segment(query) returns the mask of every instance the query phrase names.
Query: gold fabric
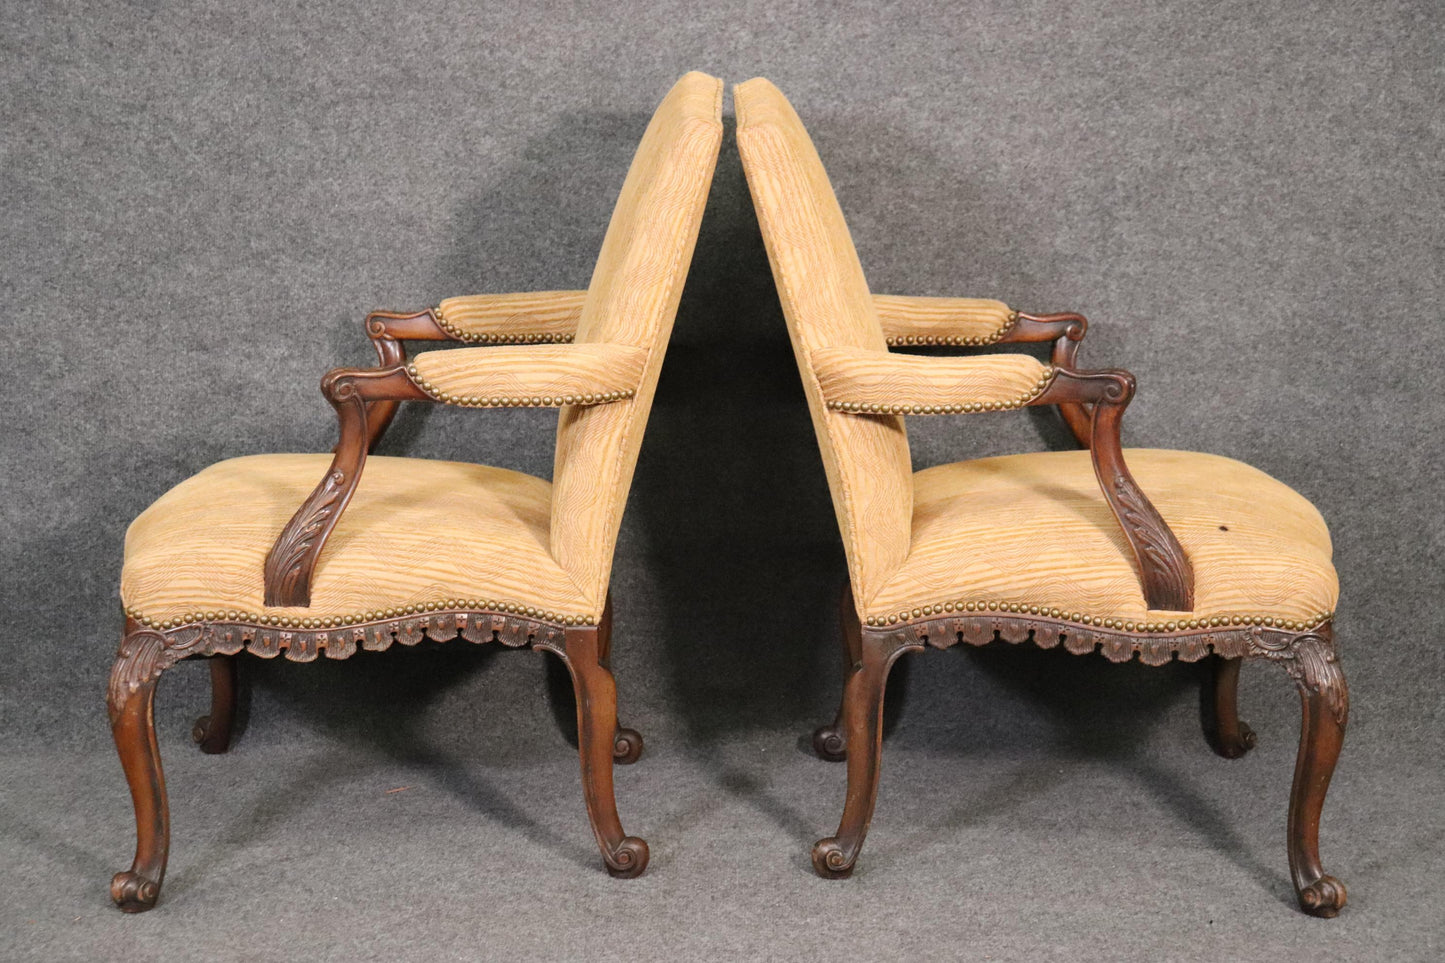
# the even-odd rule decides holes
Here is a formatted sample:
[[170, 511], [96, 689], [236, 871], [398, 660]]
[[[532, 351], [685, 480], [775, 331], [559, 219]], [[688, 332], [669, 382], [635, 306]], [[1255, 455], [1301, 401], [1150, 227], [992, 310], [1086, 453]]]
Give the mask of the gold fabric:
[[694, 71], [682, 77], [658, 108], [642, 139], [608, 227], [576, 333], [575, 343], [606, 342], [636, 346], [648, 354], [634, 398], [621, 403], [561, 409], [553, 474], [551, 552], [589, 597], [600, 604], [606, 590], [615, 542], [666, 347], [695, 244], [722, 137], [722, 81]]
[[862, 417], [828, 410], [814, 371], [812, 353], [820, 348], [847, 347], [886, 351], [887, 347], [868, 286], [840, 208], [818, 154], [791, 105], [769, 81], [758, 78], [734, 87], [739, 149], [779, 293], [823, 457], [855, 593], [865, 598], [902, 564], [907, 554], [912, 492], [910, 456], [902, 417], [889, 415]]
[[328, 541], [315, 570], [309, 608], [264, 606], [263, 562], [276, 537], [329, 467], [330, 454], [278, 454], [243, 457], [216, 463], [171, 489], [136, 519], [127, 531], [121, 593], [125, 606], [158, 622], [198, 611], [229, 610], [302, 618], [327, 618], [453, 599], [482, 598], [509, 601], [575, 615], [598, 615], [598, 607], [575, 584], [547, 550], [552, 485], [542, 479], [495, 467], [411, 458], [370, 456], [346, 513]]
[[454, 332], [471, 337], [490, 336], [498, 340], [511, 341], [533, 336], [554, 341], [566, 340], [573, 337], [587, 291], [558, 290], [525, 293], [473, 295], [449, 298], [440, 302], [436, 311], [443, 324]]
[[355, 494], [319, 557], [308, 609], [263, 607], [263, 562], [279, 532], [329, 468], [329, 455], [262, 455], [219, 463], [175, 487], [138, 518], [128, 533], [121, 592], [128, 610], [157, 622], [196, 611], [237, 611], [306, 618], [348, 617], [366, 610], [457, 599], [483, 599], [596, 620], [603, 608], [616, 536], [666, 345], [695, 242], [721, 139], [721, 81], [696, 72], [685, 75], [664, 98], [641, 141], [619, 197], [589, 288], [578, 307], [575, 292], [451, 299], [440, 310], [449, 323], [509, 325], [513, 307], [560, 330], [576, 310], [574, 346], [488, 347], [423, 353], [412, 362], [419, 375], [461, 397], [526, 391], [527, 396], [634, 390], [631, 398], [610, 404], [564, 406], [560, 413], [553, 483], [501, 469], [412, 459], [369, 458]]
[[[942, 465], [916, 474], [911, 552], [906, 562], [864, 607], [864, 615], [885, 615], [943, 602], [1014, 602], [1108, 618], [1150, 619], [1131, 551], [1098, 486], [1088, 451], [1069, 451], [1002, 456]], [[1318, 511], [1301, 495], [1258, 469], [1221, 456], [1169, 450], [1125, 449], [1128, 467], [1182, 544], [1195, 573], [1195, 607], [1189, 617], [1262, 616], [1310, 623], [1333, 611], [1338, 597], [1329, 532]]]
[[[735, 88], [739, 148], [775, 277], [827, 470], [860, 617], [895, 619], [943, 606], [995, 602], [1136, 622], [1150, 620], [1131, 551], [1099, 488], [1088, 452], [1043, 453], [966, 461], [913, 474], [902, 417], [831, 410], [828, 402], [921, 408], [996, 401], [1005, 390], [1027, 392], [1046, 367], [1018, 355], [963, 359], [886, 355], [885, 334], [896, 339], [945, 336], [988, 338], [1008, 324], [1008, 308], [1000, 302], [871, 296], [834, 194], [808, 135], [786, 99], [767, 80], [755, 79]], [[1312, 624], [1333, 611], [1338, 591], [1327, 529], [1315, 508], [1287, 486], [1244, 464], [1211, 455], [1131, 449], [1125, 460], [1182, 545], [1194, 568], [1196, 618], [1235, 616]]]
[[1011, 311], [1007, 304], [996, 300], [964, 298], [873, 295], [873, 302], [887, 340], [892, 344], [929, 343], [948, 338], [965, 339], [977, 343], [987, 343], [1009, 327]]
[[434, 350], [418, 354], [410, 365], [430, 394], [489, 399], [547, 398], [546, 405], [560, 407], [565, 396], [636, 391], [647, 362], [646, 350], [619, 344], [591, 343], [587, 344], [510, 346]]
[[1017, 406], [1036, 396], [1047, 382], [1051, 369], [1030, 356], [1009, 354], [941, 358], [848, 348], [819, 348], [812, 353], [813, 364], [824, 402], [882, 407], [895, 406], [927, 410], [984, 402], [1002, 407]]

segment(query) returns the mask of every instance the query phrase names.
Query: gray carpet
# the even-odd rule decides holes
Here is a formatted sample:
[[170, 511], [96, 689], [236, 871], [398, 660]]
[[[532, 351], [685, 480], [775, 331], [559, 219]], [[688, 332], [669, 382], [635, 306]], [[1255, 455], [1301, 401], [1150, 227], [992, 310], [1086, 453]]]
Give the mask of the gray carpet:
[[[11, 881], [0, 907], [0, 959], [781, 959], [1438, 960], [1443, 952], [1445, 526], [1441, 523], [1445, 253], [1445, 16], [1437, 3], [771, 4], [753, 9], [685, 4], [466, 4], [414, 0], [373, 4], [5, 4], [0, 13], [0, 286], [8, 309], [0, 400], [0, 862]], [[1212, 756], [1198, 733], [1197, 666], [1144, 667], [1001, 646], [910, 657], [895, 677], [878, 812], [855, 878], [819, 881], [806, 857], [841, 809], [843, 768], [814, 759], [800, 741], [837, 700], [835, 605], [844, 567], [825, 482], [732, 138], [728, 135], [621, 536], [614, 579], [621, 712], [649, 741], [643, 760], [617, 777], [623, 824], [653, 845], [645, 877], [615, 882], [603, 873], [584, 819], [565, 688], [541, 656], [451, 644], [333, 664], [244, 663], [249, 720], [232, 754], [205, 758], [185, 736], [206, 695], [200, 666], [168, 672], [156, 711], [174, 811], [173, 861], [156, 911], [123, 918], [105, 892], [133, 844], [130, 805], [104, 722], [103, 684], [121, 625], [115, 595], [125, 525], [168, 487], [221, 457], [330, 447], [335, 421], [315, 387], [326, 367], [369, 360], [358, 322], [369, 308], [421, 306], [455, 293], [583, 286], [636, 138], [666, 87], [690, 67], [738, 81], [761, 73], [792, 97], [830, 169], [875, 291], [999, 296], [1028, 311], [1081, 310], [1093, 321], [1083, 360], [1129, 367], [1142, 387], [1125, 421], [1126, 443], [1218, 452], [1253, 463], [1310, 496], [1333, 526], [1343, 594], [1337, 626], [1352, 690], [1351, 728], [1322, 825], [1324, 863], [1349, 886], [1350, 906], [1333, 922], [1305, 918], [1293, 906], [1282, 837], [1299, 708], [1283, 672], [1247, 668], [1241, 694], [1261, 746], [1233, 763]], [[550, 472], [552, 415], [412, 410], [398, 418], [385, 450]], [[1066, 445], [1066, 433], [1044, 412], [911, 423], [917, 464]]]

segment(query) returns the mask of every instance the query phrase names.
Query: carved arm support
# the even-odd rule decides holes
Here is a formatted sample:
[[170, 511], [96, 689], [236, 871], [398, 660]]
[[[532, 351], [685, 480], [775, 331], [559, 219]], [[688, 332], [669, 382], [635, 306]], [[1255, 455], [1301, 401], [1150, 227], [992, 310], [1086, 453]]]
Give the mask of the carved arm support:
[[1008, 409], [1036, 405], [1073, 405], [1088, 413], [1092, 461], [1100, 488], [1135, 556], [1144, 595], [1150, 610], [1187, 611], [1193, 608], [1193, 571], [1175, 535], [1136, 484], [1124, 460], [1120, 436], [1121, 418], [1135, 391], [1134, 376], [1122, 370], [1080, 371], [1046, 366], [1026, 355], [991, 355], [962, 358], [935, 358], [847, 348], [831, 348], [814, 351], [810, 360], [827, 408], [851, 414], [947, 414]]
[[269, 551], [264, 567], [266, 607], [309, 607], [312, 576], [326, 542], [358, 485], [373, 435], [370, 424], [381, 403], [431, 401], [470, 407], [557, 406], [610, 403], [631, 398], [640, 382], [646, 351], [628, 346], [607, 344], [506, 347], [484, 352], [462, 349], [426, 352], [411, 363], [373, 369], [339, 368], [326, 373], [321, 382], [321, 391], [338, 415], [340, 438], [327, 473], [284, 528]]

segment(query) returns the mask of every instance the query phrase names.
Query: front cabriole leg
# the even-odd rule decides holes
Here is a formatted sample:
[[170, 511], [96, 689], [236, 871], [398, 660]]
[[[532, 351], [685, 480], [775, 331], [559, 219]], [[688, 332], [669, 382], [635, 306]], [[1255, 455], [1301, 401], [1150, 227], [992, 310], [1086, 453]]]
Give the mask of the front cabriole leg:
[[1291, 793], [1288, 820], [1289, 863], [1300, 906], [1307, 914], [1327, 918], [1336, 916], [1346, 902], [1346, 888], [1340, 880], [1323, 872], [1318, 849], [1319, 824], [1324, 801], [1342, 744], [1349, 711], [1348, 687], [1334, 647], [1330, 623], [1325, 623], [1311, 632], [1294, 638], [1287, 645], [1271, 644], [1256, 633], [1255, 649], [1267, 658], [1280, 663], [1294, 680], [1301, 696], [1302, 714], [1301, 736]]
[[861, 660], [846, 681], [842, 714], [846, 733], [847, 786], [844, 810], [836, 835], [819, 840], [813, 847], [812, 860], [816, 873], [825, 878], [845, 878], [851, 875], [871, 822], [876, 799], [880, 771], [884, 693], [887, 678], [893, 664], [904, 651], [922, 649], [922, 642], [909, 640], [894, 632], [862, 630], [861, 635]]
[[164, 779], [154, 727], [153, 711], [155, 687], [162, 672], [189, 653], [201, 637], [199, 628], [183, 637], [172, 638], [127, 620], [127, 633], [123, 639], [110, 675], [107, 703], [112, 732], [132, 796], [137, 826], [137, 846], [131, 869], [115, 875], [111, 883], [111, 897], [122, 912], [139, 913], [154, 907], [164, 878], [169, 846], [169, 814]]

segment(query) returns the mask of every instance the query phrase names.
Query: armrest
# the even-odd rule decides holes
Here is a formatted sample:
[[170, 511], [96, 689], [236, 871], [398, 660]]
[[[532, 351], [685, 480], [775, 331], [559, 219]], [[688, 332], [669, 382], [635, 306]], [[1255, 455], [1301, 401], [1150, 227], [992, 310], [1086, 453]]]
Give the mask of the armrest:
[[974, 346], [1001, 343], [1031, 343], [1057, 341], [1061, 338], [1076, 342], [1084, 337], [1088, 322], [1079, 314], [1030, 315], [1013, 310], [1001, 301], [984, 299], [882, 295], [873, 295], [873, 302], [889, 346], [927, 345]]
[[811, 361], [827, 406], [833, 410], [872, 414], [946, 414], [1022, 407], [1044, 390], [1053, 374], [1052, 368], [1027, 355], [991, 355], [968, 357], [931, 357], [852, 348], [824, 348], [812, 352]]
[[438, 323], [455, 341], [500, 344], [567, 342], [573, 338], [586, 296], [586, 290], [559, 290], [517, 294], [477, 295], [450, 298], [442, 301], [432, 312]]
[[1135, 380], [1128, 372], [1117, 370], [1084, 371], [1046, 366], [1027, 356], [1001, 355], [966, 358], [941, 358], [900, 355], [864, 349], [832, 348], [813, 352], [812, 364], [828, 408], [860, 416], [883, 414], [939, 414], [1008, 409], [1030, 405], [1071, 405], [1088, 416], [1092, 459], [1099, 486], [1134, 555], [1142, 589], [1150, 610], [1187, 611], [1193, 608], [1193, 569], [1175, 535], [1136, 483], [1124, 460], [1120, 434], [1122, 414], [1135, 393]]
[[277, 537], [264, 563], [265, 605], [305, 607], [310, 605], [310, 584], [319, 556], [359, 482], [374, 433], [374, 422], [403, 401], [430, 401], [480, 407], [603, 404], [632, 397], [640, 383], [647, 351], [624, 345], [586, 344], [580, 345], [445, 350], [425, 353], [411, 363], [371, 369], [343, 368], [331, 370], [322, 378], [321, 391], [338, 415], [340, 438], [327, 473]]
[[630, 398], [640, 384], [648, 352], [643, 348], [605, 343], [515, 346], [481, 350], [467, 348], [429, 351], [416, 356], [406, 368], [412, 379], [432, 400], [471, 407], [559, 407], [564, 405], [605, 403]]
[[[444, 299], [437, 307], [409, 313], [381, 311], [371, 313], [365, 320], [365, 329], [377, 353], [380, 367], [395, 367], [407, 359], [403, 341], [456, 341], [490, 345], [561, 343], [572, 341], [587, 292], [561, 290], [518, 294], [476, 295]], [[396, 402], [375, 402], [370, 423], [369, 446], [374, 447], [388, 427], [397, 410]]]
[[382, 311], [372, 312], [366, 319], [367, 335], [375, 342], [383, 364], [391, 363], [389, 356], [382, 353], [382, 342], [410, 340], [439, 341], [451, 340], [470, 343], [507, 344], [566, 343], [573, 339], [587, 291], [562, 290], [514, 294], [474, 295], [445, 299], [436, 307], [409, 313]]

